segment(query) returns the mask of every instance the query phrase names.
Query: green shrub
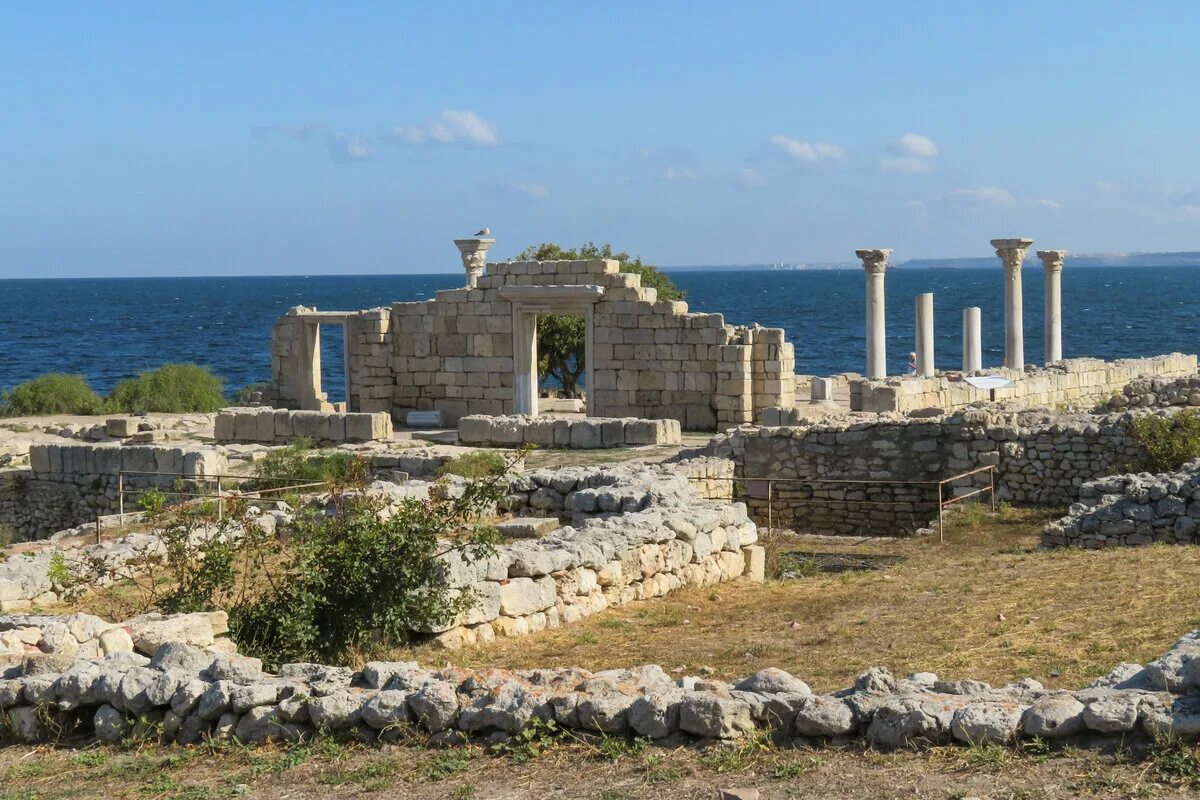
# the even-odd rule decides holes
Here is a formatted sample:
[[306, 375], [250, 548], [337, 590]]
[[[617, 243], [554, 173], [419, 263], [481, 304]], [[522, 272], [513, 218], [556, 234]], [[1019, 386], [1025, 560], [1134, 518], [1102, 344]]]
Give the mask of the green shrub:
[[271, 449], [267, 456], [255, 463], [253, 472], [257, 480], [252, 480], [248, 486], [267, 488], [280, 485], [286, 481], [308, 483], [325, 481], [341, 484], [363, 484], [367, 477], [368, 465], [362, 457], [346, 451], [316, 451], [309, 439], [298, 439], [290, 445]]
[[409, 641], [414, 631], [439, 629], [473, 604], [475, 598], [469, 590], [451, 591], [441, 558], [455, 553], [467, 562], [493, 554], [494, 529], [475, 525], [473, 521], [502, 497], [506, 487], [500, 479], [471, 482], [460, 498], [406, 499], [384, 515], [377, 499], [334, 494], [332, 515], [322, 513], [300, 521], [287, 543], [282, 566], [269, 579], [269, 590], [247, 602], [239, 602], [229, 608], [231, 629], [242, 650], [274, 664], [290, 661], [337, 661], [351, 652], [370, 654]]
[[438, 477], [444, 477], [452, 475], [466, 478], [475, 479], [503, 475], [508, 467], [504, 457], [500, 453], [493, 451], [478, 451], [461, 455], [443, 464], [437, 471]]
[[87, 415], [100, 414], [103, 410], [103, 402], [99, 395], [92, 390], [83, 376], [58, 373], [50, 373], [19, 384], [0, 396], [0, 416], [7, 417], [61, 414]]
[[106, 409], [112, 412], [125, 413], [157, 412], [180, 413], [217, 411], [227, 405], [223, 392], [223, 381], [204, 367], [193, 364], [167, 364], [118, 383], [105, 402]]
[[1134, 437], [1145, 453], [1141, 463], [1132, 466], [1156, 473], [1175, 471], [1188, 461], [1200, 458], [1200, 413], [1189, 409], [1168, 417], [1149, 415], [1135, 420], [1133, 428]]

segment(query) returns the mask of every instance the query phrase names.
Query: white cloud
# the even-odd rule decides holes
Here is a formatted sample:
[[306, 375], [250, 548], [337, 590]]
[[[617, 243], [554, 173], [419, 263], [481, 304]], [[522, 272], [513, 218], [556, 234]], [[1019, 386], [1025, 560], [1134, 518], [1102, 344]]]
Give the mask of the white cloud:
[[660, 175], [663, 180], [670, 181], [692, 181], [697, 180], [698, 176], [694, 171], [684, 168], [672, 166], [667, 166], [661, 171]]
[[518, 191], [530, 197], [537, 199], [541, 199], [549, 196], [550, 192], [549, 188], [543, 184], [539, 183], [516, 183], [511, 186]]
[[981, 186], [976, 188], [955, 190], [951, 192], [951, 196], [982, 205], [997, 207], [1011, 207], [1016, 205], [1016, 201], [1012, 194], [1003, 188], [991, 186]]
[[331, 156], [336, 160], [349, 162], [370, 160], [376, 157], [378, 153], [377, 149], [367, 141], [357, 136], [342, 133], [332, 134], [328, 141]]
[[1119, 187], [1115, 184], [1111, 182], [1102, 180], [1095, 183], [1095, 188], [1099, 191], [1106, 194], [1114, 194], [1119, 192]]
[[837, 161], [844, 160], [846, 156], [845, 149], [839, 145], [822, 142], [811, 143], [790, 138], [776, 133], [770, 137], [771, 144], [790, 158], [794, 160], [809, 163], [819, 163], [825, 161]]
[[323, 144], [331, 158], [336, 161], [345, 163], [372, 160], [378, 156], [378, 148], [367, 139], [357, 134], [331, 131], [326, 126], [314, 123], [278, 124], [253, 127], [252, 134], [256, 137], [262, 138], [273, 137], [282, 137], [301, 144]]
[[736, 183], [741, 186], [747, 188], [759, 188], [765, 186], [767, 182], [764, 176], [756, 169], [752, 167], [741, 167], [735, 174], [734, 178]]
[[1062, 203], [1045, 198], [1039, 198], [1034, 201], [1034, 204], [1047, 208], [1054, 209], [1061, 209], [1064, 207]]
[[436, 144], [461, 144], [481, 146], [494, 146], [500, 143], [496, 125], [480, 117], [474, 110], [452, 110], [448, 109], [442, 111], [438, 119], [422, 125], [395, 126], [390, 133], [399, 141], [413, 145]]
[[913, 174], [929, 172], [932, 167], [930, 163], [919, 158], [913, 157], [886, 157], [881, 159], [880, 166], [884, 171]]
[[898, 155], [914, 158], [925, 159], [936, 157], [940, 151], [939, 147], [929, 138], [923, 135], [912, 133], [905, 133], [891, 147], [892, 152]]

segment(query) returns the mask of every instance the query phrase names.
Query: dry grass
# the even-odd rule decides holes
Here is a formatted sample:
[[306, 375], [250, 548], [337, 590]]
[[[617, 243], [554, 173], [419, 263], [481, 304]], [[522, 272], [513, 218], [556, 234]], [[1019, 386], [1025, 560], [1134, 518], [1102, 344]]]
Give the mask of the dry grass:
[[189, 748], [137, 745], [121, 748], [11, 747], [0, 750], [0, 798], [30, 800], [169, 798], [173, 800], [205, 800], [241, 796], [260, 798], [428, 798], [432, 800], [567, 800], [630, 800], [653, 797], [663, 800], [712, 800], [718, 787], [757, 787], [763, 798], [801, 797], [816, 800], [876, 800], [880, 798], [947, 798], [978, 797], [1038, 800], [1066, 797], [1177, 797], [1193, 783], [1184, 776], [1160, 775], [1153, 761], [1135, 753], [1104, 756], [1089, 752], [1067, 751], [1035, 756], [1004, 748], [938, 748], [922, 753], [883, 753], [855, 748], [831, 748], [815, 751], [777, 747], [761, 738], [729, 746], [667, 748], [629, 744], [604, 747], [596, 740], [558, 744], [526, 763], [486, 754], [477, 746], [433, 751], [416, 742], [395, 746], [341, 745], [328, 739], [304, 745], [243, 747], [221, 743]]
[[[419, 647], [396, 654], [436, 663], [519, 668], [566, 665], [597, 669], [646, 663], [692, 672], [705, 665], [728, 679], [771, 665], [790, 670], [822, 691], [844, 687], [865, 667], [884, 664], [896, 672], [933, 671], [947, 678], [973, 678], [1001, 684], [1031, 675], [1049, 686], [1074, 687], [1104, 673], [1121, 660], [1147, 661], [1159, 655], [1184, 632], [1200, 624], [1200, 548], [1165, 546], [1088, 551], [1036, 551], [1037, 535], [1049, 512], [1005, 511], [995, 515], [971, 513], [968, 523], [950, 524], [945, 545], [928, 540], [873, 541], [840, 549], [903, 555], [905, 561], [880, 571], [819, 575], [795, 580], [772, 580], [763, 585], [739, 583], [683, 591], [667, 597], [614, 609], [570, 627], [447, 654]], [[774, 556], [791, 549], [839, 550], [837, 546], [777, 534], [765, 543]]]

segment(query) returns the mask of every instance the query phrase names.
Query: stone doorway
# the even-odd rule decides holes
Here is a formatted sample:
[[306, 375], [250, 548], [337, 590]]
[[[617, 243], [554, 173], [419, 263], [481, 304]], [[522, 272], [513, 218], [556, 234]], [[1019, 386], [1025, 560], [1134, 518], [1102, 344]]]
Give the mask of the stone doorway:
[[585, 332], [585, 362], [584, 383], [587, 388], [585, 414], [594, 416], [594, 328], [593, 307], [604, 295], [603, 287], [595, 285], [553, 285], [545, 286], [530, 285], [502, 287], [499, 294], [512, 305], [514, 382], [513, 414], [538, 415], [538, 378], [537, 325], [539, 316], [560, 315], [577, 315], [583, 317]]
[[350, 359], [350, 349], [348, 319], [350, 312], [330, 312], [308, 311], [296, 315], [300, 325], [300, 378], [297, 388], [299, 409], [326, 411], [334, 409], [322, 387], [321, 326], [340, 326], [342, 343], [342, 375], [346, 411], [351, 412]]

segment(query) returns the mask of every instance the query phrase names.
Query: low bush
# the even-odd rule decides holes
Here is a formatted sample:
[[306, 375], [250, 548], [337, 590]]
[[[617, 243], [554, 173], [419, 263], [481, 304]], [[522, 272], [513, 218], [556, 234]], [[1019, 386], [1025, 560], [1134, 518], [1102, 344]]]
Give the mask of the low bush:
[[103, 401], [82, 375], [50, 373], [22, 383], [0, 395], [0, 417], [34, 416], [60, 414], [91, 415], [103, 413]]
[[106, 411], [121, 413], [164, 412], [170, 413], [213, 412], [227, 406], [223, 391], [223, 381], [204, 367], [195, 364], [171, 363], [122, 381], [116, 386], [105, 402]]
[[252, 400], [253, 395], [263, 393], [270, 389], [271, 385], [269, 382], [255, 382], [243, 386], [237, 393], [235, 397], [235, 405], [242, 406], [249, 405]]
[[1134, 437], [1144, 452], [1142, 463], [1131, 466], [1157, 473], [1176, 471], [1185, 463], [1200, 457], [1200, 413], [1190, 409], [1181, 411], [1170, 417], [1150, 415], [1136, 419], [1133, 428]]
[[493, 451], [479, 451], [461, 455], [442, 465], [437, 472], [438, 477], [455, 476], [474, 479], [503, 475], [509, 466], [504, 457], [500, 453]]
[[301, 438], [286, 447], [272, 448], [267, 456], [254, 464], [254, 478], [249, 485], [262, 487], [277, 486], [286, 480], [298, 479], [303, 483], [326, 481], [344, 485], [364, 483], [368, 476], [368, 465], [362, 457], [346, 451], [322, 451], [314, 449], [311, 440]]

